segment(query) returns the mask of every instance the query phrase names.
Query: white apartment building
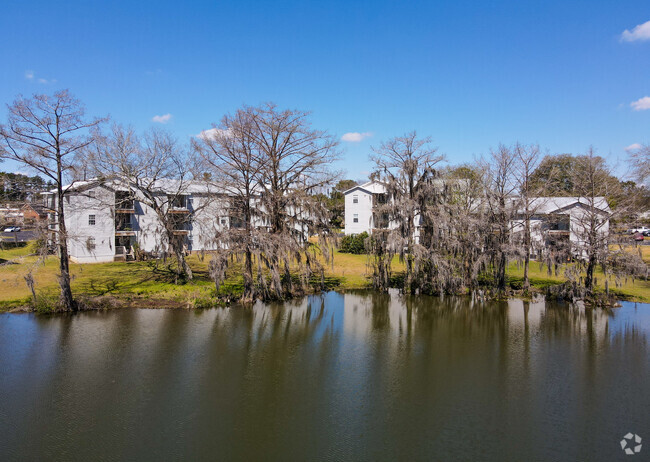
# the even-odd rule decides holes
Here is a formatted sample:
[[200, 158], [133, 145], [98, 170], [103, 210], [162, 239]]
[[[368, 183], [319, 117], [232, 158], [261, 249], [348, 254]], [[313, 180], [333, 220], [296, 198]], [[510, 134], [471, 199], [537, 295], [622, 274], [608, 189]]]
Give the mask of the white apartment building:
[[386, 224], [379, 223], [380, 219], [373, 214], [373, 208], [375, 204], [378, 204], [386, 201], [386, 188], [382, 183], [375, 181], [371, 181], [360, 185], [356, 186], [347, 190], [343, 193], [345, 197], [344, 232], [346, 235], [359, 234], [363, 232], [371, 233], [373, 229], [381, 227]]
[[[601, 217], [602, 223], [599, 227], [598, 232], [606, 236], [609, 231], [609, 217], [612, 211], [604, 197], [596, 197], [592, 205], [587, 198], [573, 197], [540, 197], [532, 199], [530, 209], [535, 212], [531, 222], [532, 238], [534, 242], [545, 244], [566, 240], [575, 245], [579, 245], [583, 243], [588, 218], [593, 215], [589, 213], [592, 209]], [[372, 233], [373, 229], [393, 228], [392, 224], [373, 213], [373, 206], [388, 200], [385, 187], [381, 182], [371, 181], [344, 191], [345, 201], [345, 226], [344, 231], [345, 235], [359, 234], [363, 232]], [[511, 225], [513, 234], [523, 231], [523, 219], [514, 219]], [[416, 241], [419, 234], [419, 217], [415, 216], [415, 226]], [[518, 198], [513, 198], [513, 207], [520, 207]]]
[[[65, 188], [64, 206], [69, 252], [72, 261], [81, 263], [90, 262], [107, 262], [133, 259], [136, 246], [142, 251], [156, 255], [160, 254], [165, 246], [165, 231], [163, 225], [155, 211], [138, 198], [138, 193], [115, 181], [102, 181], [92, 180], [75, 183]], [[181, 186], [176, 180], [160, 180], [155, 190], [160, 204], [164, 204], [168, 213], [179, 217], [173, 234], [183, 239], [186, 252], [215, 249], [214, 237], [220, 229], [240, 226], [230, 212], [232, 208], [231, 198], [222, 191], [216, 191], [205, 183], [187, 182]], [[44, 204], [49, 210], [50, 229], [56, 229], [56, 198], [55, 191], [43, 193]]]
[[[609, 232], [609, 218], [612, 212], [604, 197], [596, 197], [592, 200], [582, 197], [537, 197], [530, 200], [529, 211], [533, 212], [530, 222], [532, 244], [546, 245], [567, 242], [574, 246], [581, 246], [585, 244], [585, 237], [591, 225], [590, 221], [594, 218], [598, 221], [597, 232], [601, 235], [606, 237]], [[512, 221], [512, 233], [523, 233], [525, 224], [523, 219], [524, 211], [520, 205], [519, 218]]]

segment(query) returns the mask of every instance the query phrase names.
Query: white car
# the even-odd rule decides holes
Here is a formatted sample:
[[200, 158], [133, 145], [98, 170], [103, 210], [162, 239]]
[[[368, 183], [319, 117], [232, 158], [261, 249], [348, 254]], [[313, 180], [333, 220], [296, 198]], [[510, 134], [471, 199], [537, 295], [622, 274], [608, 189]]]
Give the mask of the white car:
[[643, 226], [639, 226], [641, 227], [637, 227], [629, 229], [628, 232], [631, 234], [642, 233], [642, 234], [647, 232], [650, 231], [650, 228]]
[[21, 228], [19, 227], [8, 227], [4, 229], [4, 232], [8, 233], [11, 232], [17, 232], [21, 231]]

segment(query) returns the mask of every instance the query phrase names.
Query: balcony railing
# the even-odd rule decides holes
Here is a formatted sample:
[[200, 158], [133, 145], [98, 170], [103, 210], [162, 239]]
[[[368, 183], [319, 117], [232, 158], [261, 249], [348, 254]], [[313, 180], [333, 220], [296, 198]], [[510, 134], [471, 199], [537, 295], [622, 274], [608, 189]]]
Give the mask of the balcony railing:
[[120, 201], [116, 201], [115, 207], [115, 211], [118, 213], [133, 213], [135, 212], [134, 205], [134, 201], [132, 200], [124, 200]]
[[[124, 220], [118, 219], [115, 223], [115, 236], [135, 236], [135, 232], [130, 221], [131, 220]], [[129, 218], [123, 216], [121, 218]]]

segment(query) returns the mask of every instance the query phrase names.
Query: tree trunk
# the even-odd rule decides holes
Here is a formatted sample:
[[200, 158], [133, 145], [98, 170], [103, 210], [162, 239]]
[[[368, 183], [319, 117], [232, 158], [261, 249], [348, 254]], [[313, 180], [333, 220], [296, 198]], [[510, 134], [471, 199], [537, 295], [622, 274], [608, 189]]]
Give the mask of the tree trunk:
[[247, 245], [245, 252], [245, 264], [243, 276], [244, 278], [244, 286], [243, 299], [246, 301], [253, 300], [254, 296], [253, 285], [252, 258], [252, 254], [249, 247]]
[[585, 289], [589, 292], [587, 293], [592, 293], [593, 289], [594, 276], [594, 272], [596, 264], [596, 259], [594, 255], [590, 255], [586, 272], [585, 283]]
[[499, 293], [504, 293], [506, 289], [506, 266], [507, 262], [506, 253], [501, 249], [499, 253], [499, 258], [497, 264], [497, 288]]
[[187, 279], [190, 280], [194, 277], [191, 269], [187, 263], [185, 257], [184, 257], [182, 248], [178, 247], [175, 252], [176, 256], [178, 262], [179, 276], [183, 276]]
[[34, 305], [36, 305], [37, 301], [37, 298], [34, 285], [34, 281], [33, 276], [31, 270], [30, 271], [24, 278], [31, 292]]
[[523, 289], [526, 293], [530, 290], [529, 271], [531, 248], [530, 223], [530, 219], [527, 215], [525, 222], [525, 233], [524, 238], [525, 252], [523, 284]]
[[57, 192], [58, 202], [57, 206], [58, 222], [58, 240], [59, 262], [60, 276], [59, 274], [60, 298], [60, 303], [62, 308], [67, 311], [76, 311], [76, 305], [73, 298], [70, 282], [69, 263], [69, 259], [67, 243], [67, 232], [65, 223], [64, 208], [63, 202], [64, 198], [61, 174], [61, 162], [59, 157], [58, 162], [58, 177]]
[[168, 230], [167, 233], [169, 242], [175, 255], [177, 259], [177, 273], [179, 277], [184, 277], [189, 280], [193, 279], [193, 274], [191, 269], [187, 263], [183, 253], [183, 247], [182, 240], [176, 236], [174, 234], [173, 230], [171, 231]]

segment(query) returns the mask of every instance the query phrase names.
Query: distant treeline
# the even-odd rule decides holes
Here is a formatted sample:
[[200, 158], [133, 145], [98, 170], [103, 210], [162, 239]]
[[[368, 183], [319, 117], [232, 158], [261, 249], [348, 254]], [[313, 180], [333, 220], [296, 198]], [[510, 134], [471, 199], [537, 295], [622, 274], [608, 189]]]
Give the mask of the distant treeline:
[[40, 176], [29, 176], [17, 173], [0, 172], [0, 202], [22, 202], [30, 200], [35, 194], [53, 187], [54, 185], [45, 181]]

